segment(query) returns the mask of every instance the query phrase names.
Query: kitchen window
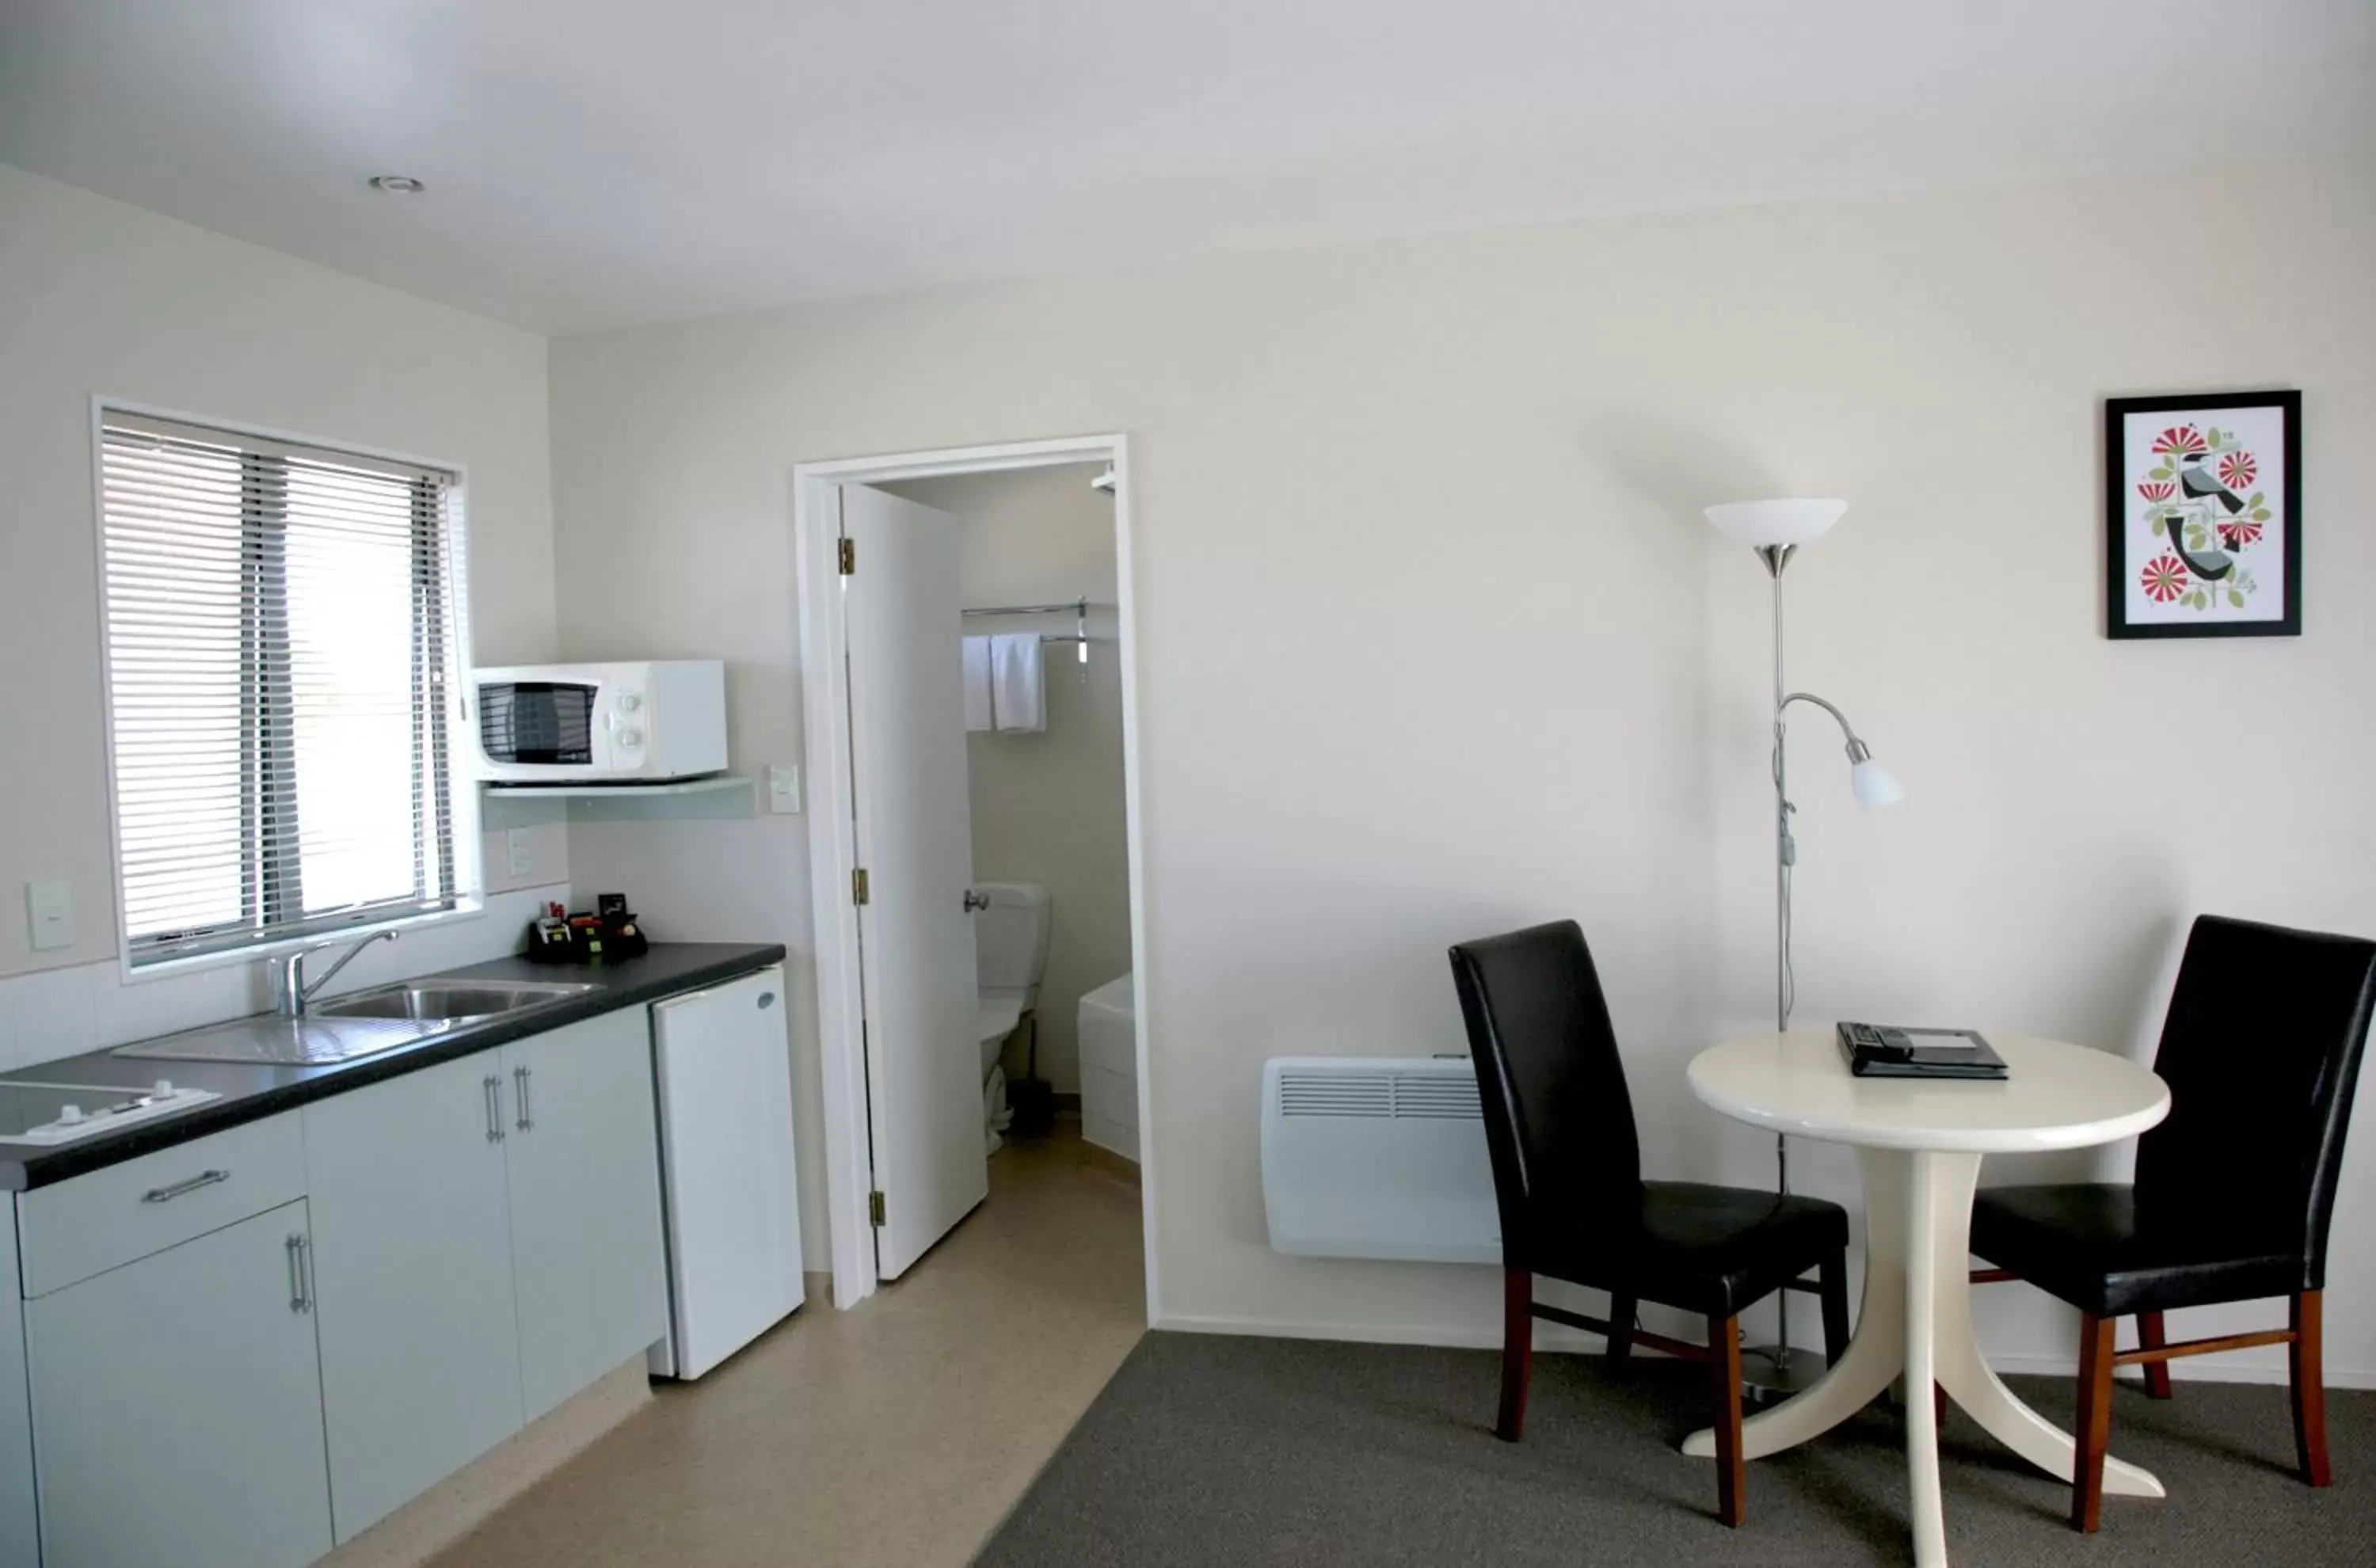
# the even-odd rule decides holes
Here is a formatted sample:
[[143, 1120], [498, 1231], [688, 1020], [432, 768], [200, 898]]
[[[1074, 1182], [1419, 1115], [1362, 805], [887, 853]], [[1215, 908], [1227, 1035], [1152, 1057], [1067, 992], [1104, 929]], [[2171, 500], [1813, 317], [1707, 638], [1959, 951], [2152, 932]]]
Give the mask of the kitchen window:
[[457, 861], [455, 738], [466, 733], [458, 710], [460, 513], [456, 475], [430, 467], [103, 408], [99, 436], [106, 667], [123, 929], [132, 968], [461, 909], [469, 891]]

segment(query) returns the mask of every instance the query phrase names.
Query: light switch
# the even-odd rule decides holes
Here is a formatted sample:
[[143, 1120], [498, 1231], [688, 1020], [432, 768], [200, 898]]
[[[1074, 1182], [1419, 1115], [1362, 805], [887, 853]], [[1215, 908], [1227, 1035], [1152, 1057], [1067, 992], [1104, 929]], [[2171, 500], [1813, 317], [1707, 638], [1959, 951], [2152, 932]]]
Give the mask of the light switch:
[[533, 843], [529, 831], [523, 828], [513, 828], [506, 831], [506, 847], [508, 873], [511, 877], [527, 877], [532, 873], [534, 867]]
[[800, 768], [798, 765], [769, 766], [767, 773], [768, 808], [772, 814], [798, 814], [802, 809]]
[[26, 884], [31, 949], [39, 951], [69, 947], [75, 940], [71, 883], [63, 878], [37, 880]]

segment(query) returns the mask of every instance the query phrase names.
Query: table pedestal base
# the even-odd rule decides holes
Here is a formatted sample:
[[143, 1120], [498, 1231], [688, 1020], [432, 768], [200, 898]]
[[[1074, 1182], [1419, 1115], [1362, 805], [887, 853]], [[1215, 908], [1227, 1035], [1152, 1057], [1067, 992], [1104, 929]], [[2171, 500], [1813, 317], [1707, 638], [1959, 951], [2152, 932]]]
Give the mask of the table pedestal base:
[[[2068, 1483], [2073, 1472], [2074, 1440], [2015, 1398], [1981, 1357], [1971, 1324], [1968, 1241], [1979, 1154], [1859, 1148], [1868, 1218], [1868, 1254], [1859, 1314], [1847, 1352], [1812, 1388], [1743, 1422], [1743, 1456], [1755, 1459], [1811, 1440], [1863, 1408], [1903, 1375], [1905, 1381], [1907, 1458], [1915, 1559], [1919, 1568], [1942, 1568], [1946, 1562], [1934, 1406], [1924, 1391], [1934, 1382], [1987, 1431], [2031, 1463]], [[2159, 1498], [2165, 1491], [2151, 1473], [2118, 1459], [2106, 1460], [2107, 1493]], [[1714, 1456], [1714, 1431], [1700, 1431], [1685, 1439], [1684, 1454]]]

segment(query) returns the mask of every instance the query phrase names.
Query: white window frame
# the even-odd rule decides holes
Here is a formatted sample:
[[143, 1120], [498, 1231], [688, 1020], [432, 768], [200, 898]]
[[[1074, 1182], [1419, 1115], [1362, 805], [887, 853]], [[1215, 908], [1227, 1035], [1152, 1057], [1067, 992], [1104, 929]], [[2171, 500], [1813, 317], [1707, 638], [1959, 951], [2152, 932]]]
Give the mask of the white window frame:
[[[467, 560], [469, 536], [469, 475], [465, 464], [179, 410], [101, 394], [90, 398], [90, 447], [94, 564], [93, 599], [98, 626], [101, 716], [110, 833], [109, 897], [113, 910], [119, 978], [127, 984], [256, 962], [312, 946], [386, 931], [438, 926], [483, 918], [486, 909], [479, 778], [469, 750], [455, 756], [451, 811], [456, 901], [450, 909], [364, 921], [334, 932], [317, 931], [177, 957], [135, 964], [123, 887], [124, 860], [113, 704], [113, 659], [106, 605], [107, 565], [104, 424], [109, 413], [146, 417], [351, 456], [442, 470], [454, 476], [447, 498], [456, 560]], [[453, 587], [453, 658], [468, 713], [475, 717], [475, 676], [467, 571]]]

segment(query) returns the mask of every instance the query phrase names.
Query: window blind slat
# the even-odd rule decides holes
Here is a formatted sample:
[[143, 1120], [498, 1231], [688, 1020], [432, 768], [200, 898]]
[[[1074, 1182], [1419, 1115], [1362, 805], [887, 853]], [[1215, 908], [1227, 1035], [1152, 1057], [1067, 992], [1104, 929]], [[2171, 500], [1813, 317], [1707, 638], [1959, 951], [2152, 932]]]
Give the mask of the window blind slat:
[[109, 410], [101, 421], [101, 483], [110, 690], [124, 905], [135, 964], [455, 905], [450, 731], [459, 550], [450, 476], [410, 465]]

